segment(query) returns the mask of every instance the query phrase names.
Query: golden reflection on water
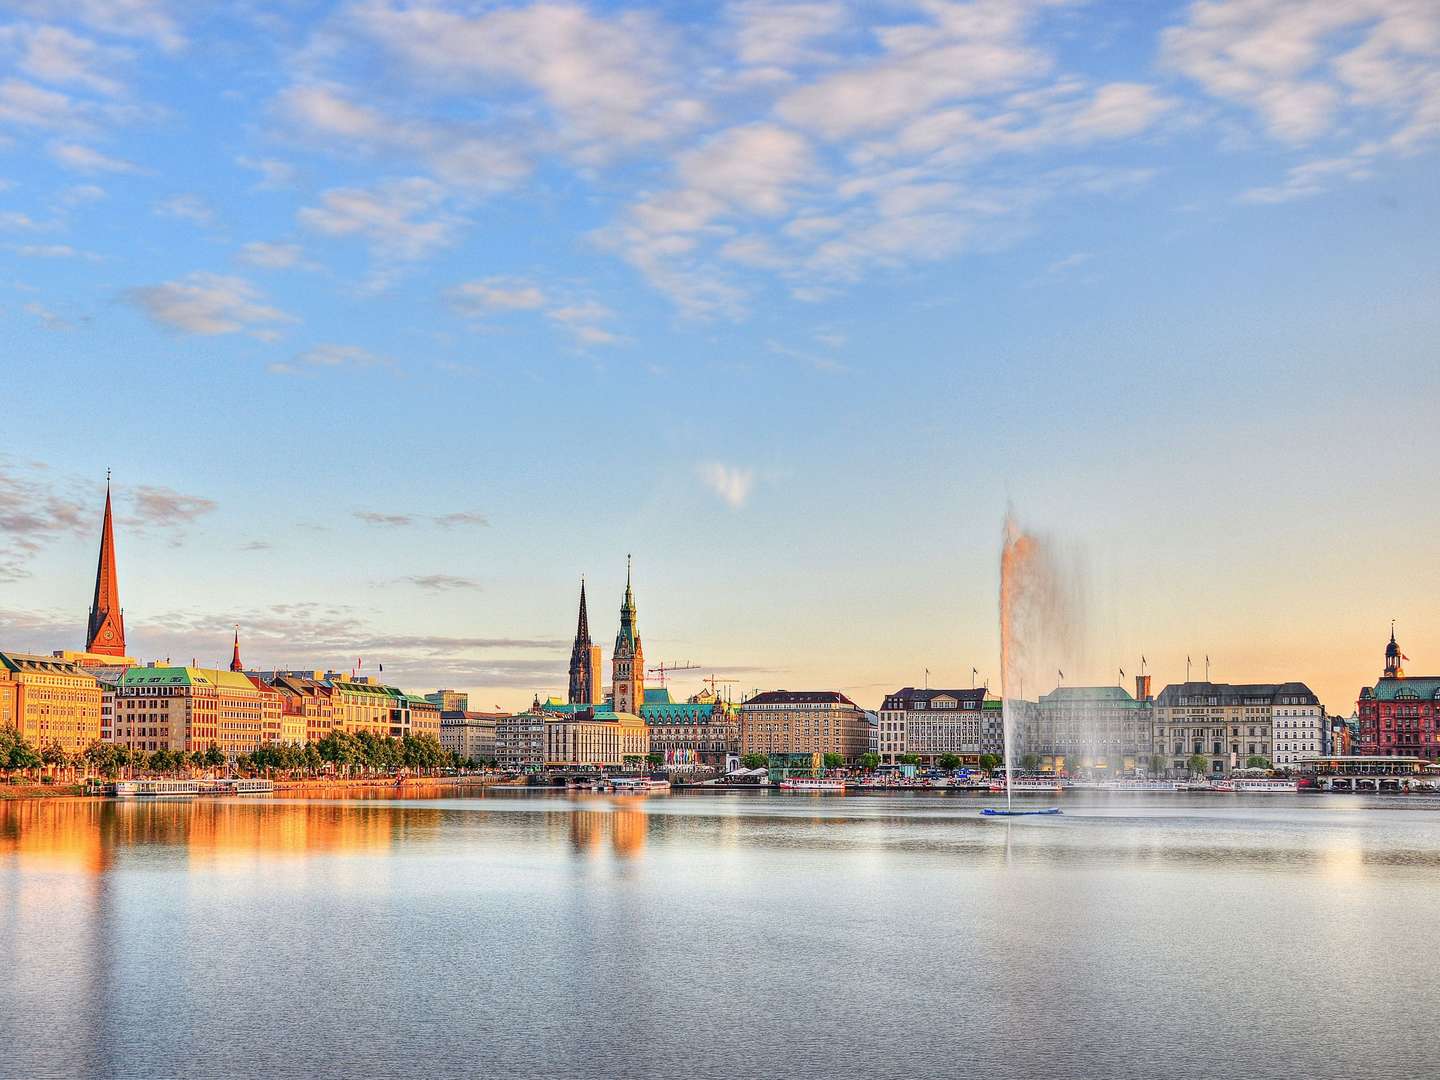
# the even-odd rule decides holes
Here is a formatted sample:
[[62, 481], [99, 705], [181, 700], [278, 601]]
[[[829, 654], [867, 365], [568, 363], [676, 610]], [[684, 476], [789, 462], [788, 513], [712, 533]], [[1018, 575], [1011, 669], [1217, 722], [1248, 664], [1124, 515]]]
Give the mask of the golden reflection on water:
[[578, 854], [597, 855], [604, 852], [607, 840], [614, 854], [623, 858], [633, 858], [642, 854], [646, 845], [648, 821], [644, 806], [644, 796], [632, 798], [618, 798], [606, 801], [604, 808], [586, 809], [577, 808], [568, 814], [569, 841], [573, 850]]

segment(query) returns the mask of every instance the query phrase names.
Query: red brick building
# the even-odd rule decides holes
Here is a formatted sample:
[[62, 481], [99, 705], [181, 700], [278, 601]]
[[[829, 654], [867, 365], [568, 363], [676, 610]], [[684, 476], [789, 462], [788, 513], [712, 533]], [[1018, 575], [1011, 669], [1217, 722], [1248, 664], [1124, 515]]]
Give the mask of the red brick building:
[[1440, 676], [1406, 676], [1401, 663], [1408, 658], [1401, 653], [1392, 627], [1392, 634], [1386, 649], [1384, 672], [1375, 686], [1362, 688], [1357, 705], [1359, 720], [1359, 739], [1354, 751], [1360, 755], [1412, 756], [1434, 761], [1440, 760]]

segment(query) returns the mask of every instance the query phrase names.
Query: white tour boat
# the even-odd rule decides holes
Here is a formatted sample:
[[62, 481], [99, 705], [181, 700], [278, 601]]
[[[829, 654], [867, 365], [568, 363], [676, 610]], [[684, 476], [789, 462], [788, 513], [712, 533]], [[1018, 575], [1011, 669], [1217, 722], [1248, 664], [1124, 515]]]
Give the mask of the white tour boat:
[[1231, 790], [1240, 793], [1298, 793], [1299, 789], [1297, 780], [1273, 777], [1236, 777], [1231, 782]]
[[627, 794], [643, 794], [667, 792], [672, 788], [669, 780], [643, 777], [616, 777], [609, 782], [616, 793]]
[[783, 791], [816, 792], [827, 792], [832, 793], [845, 791], [845, 780], [837, 778], [803, 777], [783, 778], [778, 787]]

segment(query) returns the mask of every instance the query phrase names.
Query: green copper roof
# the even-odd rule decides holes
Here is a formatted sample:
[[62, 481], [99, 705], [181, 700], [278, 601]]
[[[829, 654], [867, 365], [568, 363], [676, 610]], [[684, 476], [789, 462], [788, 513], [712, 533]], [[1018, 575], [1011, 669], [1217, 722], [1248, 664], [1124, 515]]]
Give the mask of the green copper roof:
[[120, 679], [119, 686], [129, 688], [191, 686], [211, 687], [255, 691], [256, 687], [243, 673], [181, 666], [173, 667], [133, 667], [128, 669]]
[[1404, 700], [1431, 700], [1440, 694], [1440, 676], [1419, 676], [1421, 677], [1381, 678], [1368, 694], [1362, 691], [1362, 696], [1381, 701]]
[[714, 703], [669, 702], [653, 704], [648, 701], [639, 710], [640, 716], [648, 723], [704, 723], [723, 718], [723, 710]]
[[662, 687], [660, 688], [645, 688], [644, 693], [644, 705], [657, 704], [669, 704], [672, 700], [669, 689]]

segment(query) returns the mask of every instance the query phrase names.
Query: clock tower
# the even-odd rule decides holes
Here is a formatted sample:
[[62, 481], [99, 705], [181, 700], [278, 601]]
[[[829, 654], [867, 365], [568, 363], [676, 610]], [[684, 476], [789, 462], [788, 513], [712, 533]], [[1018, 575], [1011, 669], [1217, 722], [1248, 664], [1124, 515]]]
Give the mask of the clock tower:
[[612, 658], [613, 706], [616, 712], [637, 714], [644, 701], [644, 660], [641, 640], [637, 627], [637, 618], [631, 583], [630, 557], [627, 555], [627, 583], [621, 610], [621, 618]]

